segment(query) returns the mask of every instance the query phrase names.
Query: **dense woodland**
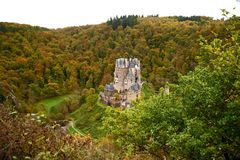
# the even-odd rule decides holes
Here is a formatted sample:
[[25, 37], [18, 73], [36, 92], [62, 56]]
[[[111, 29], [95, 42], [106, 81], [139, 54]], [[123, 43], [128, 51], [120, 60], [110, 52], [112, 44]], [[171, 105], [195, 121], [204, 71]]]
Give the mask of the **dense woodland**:
[[[239, 93], [240, 89], [239, 46], [240, 38], [239, 31], [240, 21], [238, 17], [233, 17], [228, 20], [214, 20], [208, 17], [195, 16], [191, 17], [165, 17], [151, 16], [147, 17], [133, 16], [123, 16], [109, 19], [107, 23], [97, 25], [73, 27], [52, 30], [45, 28], [13, 23], [0, 23], [0, 104], [3, 127], [0, 134], [1, 143], [0, 158], [10, 159], [14, 156], [22, 158], [27, 157], [45, 159], [77, 159], [76, 155], [91, 159], [95, 157], [99, 159], [112, 158], [116, 159], [129, 158], [137, 159], [166, 158], [189, 159], [240, 159], [240, 145], [239, 128], [240, 104]], [[60, 95], [75, 93], [79, 94], [79, 98], [71, 101], [67, 109], [69, 113], [85, 105], [91, 108], [97, 100], [97, 94], [107, 82], [112, 81], [115, 59], [120, 57], [135, 57], [140, 59], [142, 79], [157, 94], [134, 105], [134, 109], [126, 110], [107, 108], [102, 124], [105, 135], [95, 143], [88, 137], [81, 138], [63, 133], [57, 129], [50, 129], [53, 125], [50, 120], [39, 125], [29, 121], [22, 113], [31, 113], [35, 111], [34, 104], [43, 99]], [[170, 95], [163, 95], [163, 88], [168, 83], [170, 88]], [[36, 137], [25, 143], [23, 134], [30, 134]], [[50, 147], [44, 142], [49, 138], [54, 140]], [[19, 145], [24, 146], [26, 150], [20, 150]], [[39, 129], [39, 134], [33, 131]], [[29, 128], [26, 132], [23, 128]], [[59, 141], [57, 137], [63, 137]], [[23, 123], [19, 124], [20, 119]], [[4, 135], [8, 135], [6, 139]]]

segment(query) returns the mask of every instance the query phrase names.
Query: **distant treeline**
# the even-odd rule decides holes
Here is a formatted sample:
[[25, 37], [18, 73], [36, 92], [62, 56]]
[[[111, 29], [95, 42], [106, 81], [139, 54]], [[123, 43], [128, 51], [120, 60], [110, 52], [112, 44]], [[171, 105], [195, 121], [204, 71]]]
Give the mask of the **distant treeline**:
[[113, 30], [117, 29], [119, 27], [117, 26], [122, 26], [124, 30], [127, 26], [132, 27], [137, 24], [137, 18], [141, 16], [135, 15], [127, 15], [129, 16], [123, 15], [125, 16], [118, 17], [118, 16], [111, 18], [107, 21], [107, 24], [112, 26]]

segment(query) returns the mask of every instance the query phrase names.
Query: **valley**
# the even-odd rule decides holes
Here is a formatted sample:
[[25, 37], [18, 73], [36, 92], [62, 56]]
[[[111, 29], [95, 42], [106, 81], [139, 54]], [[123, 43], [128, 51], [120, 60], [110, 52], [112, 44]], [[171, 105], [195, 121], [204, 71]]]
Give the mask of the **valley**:
[[[200, 16], [185, 17], [181, 16], [164, 17], [152, 16], [145, 17], [141, 16], [130, 15], [110, 18], [105, 24], [79, 26], [54, 29], [15, 23], [0, 22], [0, 125], [0, 159], [151, 159], [240, 159], [239, 132], [240, 101], [239, 97], [240, 85], [239, 51], [240, 41], [240, 18], [236, 16], [216, 20], [210, 17]], [[131, 105], [126, 105], [127, 101], [119, 105], [107, 106], [112, 103], [128, 100], [131, 91], [136, 98], [131, 99]], [[116, 71], [128, 68], [126, 73], [121, 77], [122, 72]], [[142, 87], [134, 88], [134, 83]], [[130, 68], [130, 61], [135, 66]], [[108, 98], [108, 91], [113, 91]], [[127, 85], [131, 90], [125, 91]], [[230, 13], [222, 11], [226, 16]], [[120, 81], [123, 85], [116, 85]], [[117, 91], [111, 90], [114, 86]], [[104, 92], [105, 96], [99, 96]]]

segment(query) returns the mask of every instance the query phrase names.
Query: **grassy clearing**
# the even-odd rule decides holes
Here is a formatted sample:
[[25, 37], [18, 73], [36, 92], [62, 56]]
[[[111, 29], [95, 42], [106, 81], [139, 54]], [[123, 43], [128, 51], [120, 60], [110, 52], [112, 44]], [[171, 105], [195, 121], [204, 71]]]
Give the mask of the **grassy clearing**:
[[[98, 101], [92, 105], [87, 105], [87, 103], [80, 105], [78, 109], [73, 112], [68, 114], [65, 118], [73, 120], [72, 121], [67, 127], [68, 131], [71, 135], [76, 133], [81, 135], [85, 135], [90, 134], [95, 138], [101, 137], [103, 134], [100, 128], [102, 124], [102, 116], [103, 118], [105, 112], [106, 106]], [[51, 98], [46, 99], [41, 101], [36, 104], [36, 108], [39, 108], [39, 110], [45, 110], [47, 116], [57, 115], [60, 114], [57, 109], [59, 107], [63, 106], [70, 98], [74, 99], [80, 97], [74, 94], [68, 94], [70, 95], [59, 96]]]
[[42, 100], [43, 101], [38, 102], [36, 106], [43, 106], [45, 110], [47, 113], [48, 115], [50, 112], [52, 107], [55, 107], [65, 102], [66, 99], [71, 97], [72, 95], [73, 97], [73, 94], [69, 94], [67, 95], [59, 96], [46, 99]]

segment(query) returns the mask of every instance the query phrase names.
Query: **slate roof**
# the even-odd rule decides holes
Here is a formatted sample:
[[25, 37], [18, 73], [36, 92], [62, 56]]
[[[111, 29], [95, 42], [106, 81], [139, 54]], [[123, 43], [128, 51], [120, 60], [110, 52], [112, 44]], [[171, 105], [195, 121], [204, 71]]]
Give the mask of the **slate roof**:
[[136, 92], [140, 90], [140, 85], [138, 83], [134, 83], [131, 87], [132, 90]]
[[127, 59], [121, 58], [120, 58], [116, 60], [117, 67], [124, 68], [126, 67], [126, 63]]
[[134, 58], [135, 59], [130, 59], [129, 66], [129, 68], [135, 68], [135, 66], [139, 66], [139, 61], [138, 60]]
[[114, 87], [113, 84], [106, 84], [105, 86], [105, 90], [114, 91]]

